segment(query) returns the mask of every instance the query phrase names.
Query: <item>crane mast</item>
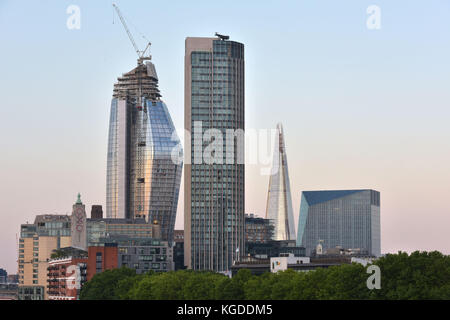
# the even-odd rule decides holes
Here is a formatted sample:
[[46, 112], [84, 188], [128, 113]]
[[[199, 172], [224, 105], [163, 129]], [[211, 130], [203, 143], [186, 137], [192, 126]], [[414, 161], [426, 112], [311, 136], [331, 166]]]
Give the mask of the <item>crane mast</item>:
[[152, 42], [148, 42], [144, 50], [140, 51], [138, 47], [122, 15], [121, 12], [118, 7], [114, 2], [113, 4], [112, 4], [117, 13], [120, 20], [129, 38], [138, 56], [138, 65], [144, 64], [143, 63], [143, 61], [150, 60], [151, 60], [151, 55], [146, 55], [147, 51], [150, 47]]

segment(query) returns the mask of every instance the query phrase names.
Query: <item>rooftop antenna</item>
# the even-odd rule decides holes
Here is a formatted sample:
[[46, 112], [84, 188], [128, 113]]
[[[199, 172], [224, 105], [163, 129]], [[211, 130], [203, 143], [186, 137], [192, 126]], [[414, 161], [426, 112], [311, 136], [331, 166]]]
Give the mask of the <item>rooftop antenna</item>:
[[114, 2], [112, 5], [116, 11], [123, 26], [138, 56], [138, 65], [142, 65], [143, 61], [150, 60], [151, 60], [151, 56], [148, 52], [148, 55], [147, 52], [151, 46], [151, 42], [150, 42], [146, 39], [148, 42], [144, 50], [140, 51], [129, 29], [128, 28], [124, 18], [123, 17], [118, 7]]

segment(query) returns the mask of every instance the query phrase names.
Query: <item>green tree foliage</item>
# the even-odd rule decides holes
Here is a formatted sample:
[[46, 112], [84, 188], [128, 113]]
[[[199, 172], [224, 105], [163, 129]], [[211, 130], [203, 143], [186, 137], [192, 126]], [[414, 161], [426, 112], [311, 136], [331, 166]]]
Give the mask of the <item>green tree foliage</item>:
[[[105, 270], [104, 272], [97, 274], [89, 281], [85, 283], [80, 293], [80, 300], [117, 300], [123, 297], [127, 297], [123, 291], [124, 285], [123, 285], [126, 279], [135, 278], [136, 274], [135, 270], [130, 269], [122, 267], [124, 268], [109, 270]], [[118, 286], [121, 282], [122, 287]]]
[[421, 252], [417, 251], [409, 255], [403, 251], [396, 254], [389, 254], [384, 257], [377, 260], [376, 265], [380, 266], [382, 277], [380, 290], [375, 290], [372, 294], [372, 298], [379, 299], [450, 299], [450, 256], [446, 256], [437, 251], [429, 252]]
[[136, 275], [134, 270], [124, 268], [115, 270], [110, 270], [94, 276], [92, 280], [85, 284], [81, 292], [81, 299], [127, 299], [150, 300], [166, 299], [173, 300], [205, 300], [212, 299], [235, 300], [252, 299], [261, 300], [354, 299], [450, 299], [450, 257], [437, 252], [415, 252], [410, 255], [400, 252], [396, 254], [389, 254], [373, 262], [381, 269], [381, 290], [368, 290], [366, 283], [369, 275], [361, 264], [349, 264], [320, 269], [308, 272], [298, 272], [291, 270], [276, 273], [268, 273], [258, 276], [251, 275], [250, 270], [241, 270], [231, 279], [221, 274], [210, 272], [197, 272], [190, 270], [184, 270], [161, 273], [150, 273], [143, 275]]

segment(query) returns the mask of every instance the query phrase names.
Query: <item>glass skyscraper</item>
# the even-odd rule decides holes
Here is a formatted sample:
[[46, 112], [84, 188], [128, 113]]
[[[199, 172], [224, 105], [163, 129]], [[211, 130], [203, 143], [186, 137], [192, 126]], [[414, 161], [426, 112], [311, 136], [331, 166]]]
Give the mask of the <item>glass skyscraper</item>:
[[[185, 141], [186, 158], [185, 163], [185, 258], [185, 264], [191, 269], [202, 270], [227, 271], [244, 250], [244, 217], [245, 167], [243, 159], [244, 143], [238, 134], [229, 140], [225, 138], [228, 130], [235, 132], [244, 129], [244, 44], [228, 40], [228, 36], [220, 36], [216, 38], [186, 38], [185, 49], [185, 130], [192, 134]], [[208, 134], [212, 132], [223, 134], [223, 140], [213, 140], [223, 146], [223, 153], [218, 155], [217, 161], [209, 162], [204, 157], [212, 140]], [[231, 148], [227, 142], [234, 144]]]
[[158, 86], [158, 79], [154, 65], [149, 61], [144, 64], [140, 63], [136, 68], [120, 77], [114, 87], [113, 97], [111, 105], [107, 161], [107, 180], [106, 213], [107, 218], [144, 218], [150, 223], [157, 220], [161, 226], [161, 238], [172, 242], [181, 179], [182, 163], [182, 148], [166, 105], [162, 101]]
[[266, 211], [266, 219], [270, 219], [273, 223], [275, 228], [273, 238], [275, 240], [295, 240], [295, 233], [293, 215], [293, 211], [288, 170], [288, 166], [287, 159], [283, 128], [281, 122], [277, 126], [277, 133], [275, 143], [274, 158], [272, 166], [272, 171], [270, 177]]
[[336, 191], [304, 191], [302, 194], [298, 230], [297, 245], [306, 247], [306, 254], [309, 256], [321, 240], [323, 249], [330, 249], [340, 246], [346, 249], [360, 249], [370, 255], [377, 256], [381, 256], [380, 231], [380, 192], [372, 190], [340, 190]]

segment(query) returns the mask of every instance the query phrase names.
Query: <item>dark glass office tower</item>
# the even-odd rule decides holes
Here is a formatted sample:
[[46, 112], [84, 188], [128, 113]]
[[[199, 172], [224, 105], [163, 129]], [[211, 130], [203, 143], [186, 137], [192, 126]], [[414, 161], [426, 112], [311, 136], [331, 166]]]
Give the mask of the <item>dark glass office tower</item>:
[[161, 227], [161, 238], [172, 242], [181, 179], [182, 163], [182, 149], [169, 113], [167, 107], [161, 99], [161, 95], [158, 88], [158, 79], [154, 65], [149, 61], [144, 64], [140, 62], [137, 67], [120, 77], [114, 87], [113, 97], [111, 107], [107, 162], [107, 180], [106, 213], [107, 218], [144, 218], [151, 223], [157, 219]]
[[380, 192], [368, 189], [369, 190], [340, 190], [318, 191], [303, 191], [301, 200], [300, 213], [298, 224], [297, 245], [302, 246], [306, 248], [306, 254], [309, 256], [320, 242], [324, 250], [335, 248], [339, 246], [345, 249], [357, 249], [364, 253], [378, 257], [381, 253], [380, 228]]
[[[185, 200], [185, 263], [190, 269], [201, 270], [228, 271], [233, 263], [244, 250], [244, 205], [245, 167], [243, 159], [244, 143], [237, 135], [232, 138], [234, 145], [231, 149], [226, 141], [227, 129], [236, 132], [244, 129], [244, 44], [228, 40], [227, 36], [218, 36], [218, 38], [186, 38], [185, 48], [185, 130], [191, 134], [185, 141]], [[220, 156], [221, 160], [211, 163], [204, 158], [211, 140], [208, 134], [211, 129], [218, 131], [223, 135], [223, 152]]]

